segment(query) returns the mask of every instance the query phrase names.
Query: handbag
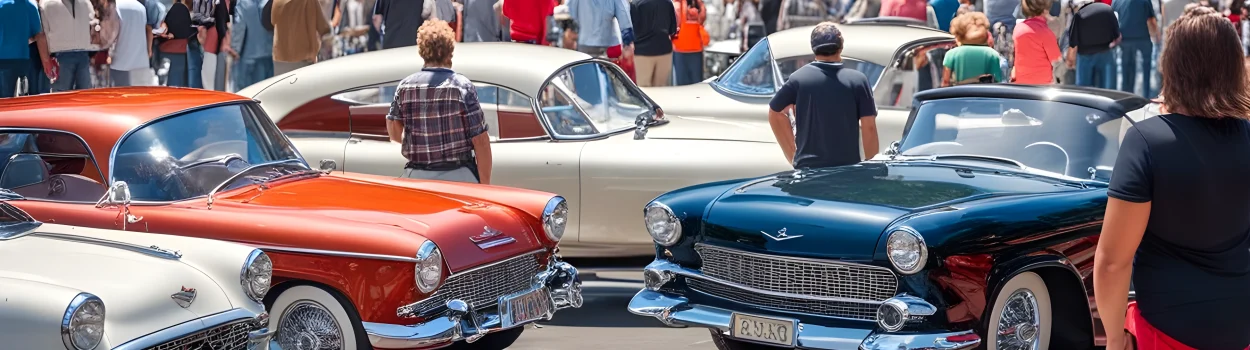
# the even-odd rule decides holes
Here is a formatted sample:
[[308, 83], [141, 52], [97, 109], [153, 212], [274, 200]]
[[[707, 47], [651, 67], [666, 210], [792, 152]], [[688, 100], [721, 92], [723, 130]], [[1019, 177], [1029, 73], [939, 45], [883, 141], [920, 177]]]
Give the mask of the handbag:
[[606, 53], [609, 61], [618, 66], [625, 72], [631, 81], [637, 83], [636, 76], [636, 72], [634, 62], [632, 59], [626, 61], [622, 56], [622, 46], [618, 45], [607, 48]]

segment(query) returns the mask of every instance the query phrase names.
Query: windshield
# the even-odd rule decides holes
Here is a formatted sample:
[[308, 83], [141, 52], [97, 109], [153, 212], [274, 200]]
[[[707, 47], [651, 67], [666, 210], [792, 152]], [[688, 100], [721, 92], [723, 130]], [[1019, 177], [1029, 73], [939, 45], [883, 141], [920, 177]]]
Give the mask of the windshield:
[[[769, 95], [774, 94], [777, 86], [776, 78], [773, 72], [773, 65], [776, 65], [781, 75], [781, 83], [785, 83], [793, 72], [816, 59], [813, 54], [779, 58], [773, 61], [768, 40], [762, 40], [737, 60], [715, 81], [718, 86], [734, 92], [752, 95]], [[843, 62], [844, 67], [860, 71], [868, 77], [870, 86], [874, 86], [884, 70], [884, 66], [854, 58], [844, 57]]]
[[113, 164], [113, 181], [127, 181], [133, 199], [137, 201], [173, 201], [203, 196], [230, 177], [254, 165], [286, 161], [308, 168], [291, 144], [253, 102], [212, 107], [163, 119], [135, 131], [121, 142], [116, 152]]
[[993, 98], [958, 98], [926, 102], [915, 110], [912, 121], [900, 146], [900, 156], [964, 155], [997, 157], [1017, 161], [1028, 167], [1071, 177], [1086, 179], [1094, 178], [1095, 172], [1109, 172], [1114, 163], [1122, 135], [1131, 124], [1121, 116], [1111, 116], [1098, 109], [1063, 103], [1047, 101]]
[[556, 136], [591, 136], [610, 133], [633, 127], [637, 118], [654, 112], [654, 108], [649, 104], [640, 91], [614, 68], [610, 68], [599, 62], [586, 62], [569, 67], [558, 73], [546, 83], [540, 93], [541, 113]]

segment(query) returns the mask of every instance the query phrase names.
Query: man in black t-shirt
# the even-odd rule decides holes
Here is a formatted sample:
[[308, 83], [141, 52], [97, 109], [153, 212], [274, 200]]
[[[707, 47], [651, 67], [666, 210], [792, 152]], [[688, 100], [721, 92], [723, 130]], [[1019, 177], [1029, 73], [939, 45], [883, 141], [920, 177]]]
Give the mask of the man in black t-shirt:
[[[862, 138], [864, 157], [869, 159], [878, 152], [878, 138], [875, 121], [877, 112], [868, 79], [863, 73], [843, 67], [841, 55], [843, 39], [838, 28], [831, 22], [824, 22], [814, 28], [811, 35], [811, 44], [816, 60], [796, 70], [774, 96], [770, 103], [769, 119], [773, 132], [787, 159], [797, 168], [828, 167], [855, 164], [862, 160], [856, 140]], [[786, 114], [786, 110], [792, 110], [795, 121], [794, 125]]]
[[[433, 0], [379, 0], [375, 3], [374, 16], [376, 21], [380, 20], [382, 25], [382, 49], [411, 46], [416, 45], [417, 31], [424, 22], [424, 17], [433, 10]], [[426, 2], [430, 2], [430, 6], [426, 6]]]
[[1117, 67], [1112, 47], [1120, 40], [1120, 32], [1118, 20], [1111, 6], [1101, 2], [1095, 1], [1081, 5], [1071, 18], [1067, 55], [1069, 68], [1076, 69], [1076, 85], [1112, 89], [1116, 88]]

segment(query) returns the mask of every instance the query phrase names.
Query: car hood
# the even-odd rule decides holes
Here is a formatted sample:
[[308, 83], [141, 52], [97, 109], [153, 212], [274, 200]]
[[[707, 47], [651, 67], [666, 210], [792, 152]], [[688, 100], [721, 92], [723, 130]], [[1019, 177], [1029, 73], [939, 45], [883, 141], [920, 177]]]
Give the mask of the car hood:
[[766, 122], [687, 116], [667, 116], [668, 123], [649, 128], [646, 137], [653, 139], [676, 139], [699, 140], [739, 141], [769, 143], [776, 143], [775, 137], [772, 133], [770, 125]]
[[[217, 198], [222, 205], [214, 204], [213, 210], [258, 211], [280, 211], [279, 215], [298, 218], [309, 225], [328, 224], [340, 225], [354, 231], [376, 228], [398, 234], [381, 232], [377, 235], [340, 235], [315, 241], [291, 242], [300, 248], [343, 250], [343, 246], [364, 247], [366, 253], [412, 257], [422, 241], [400, 236], [414, 234], [436, 242], [452, 272], [534, 251], [544, 247], [537, 237], [539, 227], [533, 227], [512, 208], [473, 197], [419, 188], [421, 180], [378, 181], [358, 176], [323, 175], [318, 177], [276, 184], [267, 189], [251, 186], [232, 191]], [[486, 226], [503, 233], [478, 242], [513, 239], [511, 243], [481, 249], [470, 237], [483, 235]]]
[[673, 115], [691, 117], [705, 117], [726, 120], [740, 120], [768, 124], [768, 103], [772, 96], [743, 96], [726, 93], [719, 91], [706, 81], [694, 84], [681, 86], [655, 87], [642, 88], [649, 98], [659, 105], [666, 115]]
[[[0, 278], [24, 280], [86, 292], [98, 296], [104, 303], [106, 310], [105, 333], [111, 343], [117, 345], [171, 326], [232, 309], [232, 305], [223, 289], [207, 275], [176, 258], [164, 258], [145, 253], [141, 242], [130, 243], [49, 232], [38, 228], [34, 233], [17, 238], [0, 242], [0, 266], [6, 266], [0, 272]], [[182, 291], [184, 288], [195, 288], [195, 298], [188, 308], [180, 307], [171, 296]], [[179, 247], [162, 247], [173, 251]], [[8, 301], [21, 303], [20, 299]]]
[[746, 246], [755, 249], [790, 255], [855, 260], [871, 260], [880, 237], [891, 224], [905, 215], [984, 198], [1065, 191], [1076, 188], [1053, 180], [980, 168], [967, 168], [945, 164], [865, 162], [857, 165], [811, 170], [797, 170], [748, 181], [723, 194], [712, 206], [706, 216], [702, 242], [719, 245]]

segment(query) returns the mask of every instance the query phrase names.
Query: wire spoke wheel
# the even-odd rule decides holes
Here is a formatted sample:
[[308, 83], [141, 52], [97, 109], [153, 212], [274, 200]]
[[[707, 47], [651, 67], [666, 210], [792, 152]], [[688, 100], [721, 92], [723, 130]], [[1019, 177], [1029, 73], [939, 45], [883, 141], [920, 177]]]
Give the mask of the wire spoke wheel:
[[315, 302], [307, 300], [301, 300], [291, 305], [284, 313], [275, 336], [278, 344], [283, 350], [338, 350], [343, 349], [343, 331], [334, 317], [326, 308]]
[[1039, 333], [1041, 325], [1041, 318], [1036, 296], [1027, 289], [1020, 289], [1013, 292], [1008, 298], [998, 322], [996, 348], [1000, 350], [1040, 350], [1041, 343]]

